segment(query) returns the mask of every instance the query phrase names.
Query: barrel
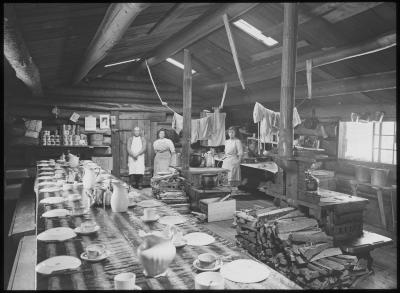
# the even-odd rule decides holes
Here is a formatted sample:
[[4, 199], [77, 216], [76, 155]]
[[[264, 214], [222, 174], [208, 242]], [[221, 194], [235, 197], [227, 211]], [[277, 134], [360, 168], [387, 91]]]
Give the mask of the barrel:
[[388, 169], [384, 169], [375, 168], [371, 169], [371, 183], [372, 185], [385, 186], [387, 185], [387, 182], [389, 170]]
[[101, 134], [95, 133], [97, 134], [92, 134], [89, 136], [90, 140], [90, 145], [95, 146], [102, 146], [103, 144], [103, 134]]

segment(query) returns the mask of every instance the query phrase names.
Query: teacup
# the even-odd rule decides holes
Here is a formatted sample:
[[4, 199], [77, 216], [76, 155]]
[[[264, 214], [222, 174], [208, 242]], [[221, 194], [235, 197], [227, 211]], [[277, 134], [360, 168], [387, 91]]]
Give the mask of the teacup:
[[224, 289], [224, 279], [222, 275], [220, 273], [216, 272], [204, 272], [197, 275], [196, 274], [195, 281], [195, 289]]
[[145, 208], [143, 212], [144, 213], [143, 217], [145, 218], [143, 219], [150, 219], [150, 220], [155, 218], [157, 217], [156, 210], [153, 208]]
[[217, 261], [217, 257], [213, 254], [209, 253], [203, 253], [198, 256], [199, 264], [200, 267], [203, 268], [208, 268], [213, 267], [216, 261]]
[[101, 244], [90, 244], [92, 245], [88, 245], [85, 250], [88, 258], [91, 259], [95, 259], [104, 254], [105, 252], [105, 245]]
[[82, 232], [87, 233], [92, 232], [94, 231], [96, 227], [96, 223], [92, 221], [86, 221], [80, 224], [82, 225], [80, 227]]
[[135, 286], [136, 275], [133, 273], [120, 273], [114, 277], [114, 286], [116, 290], [131, 290], [135, 289], [136, 285]]

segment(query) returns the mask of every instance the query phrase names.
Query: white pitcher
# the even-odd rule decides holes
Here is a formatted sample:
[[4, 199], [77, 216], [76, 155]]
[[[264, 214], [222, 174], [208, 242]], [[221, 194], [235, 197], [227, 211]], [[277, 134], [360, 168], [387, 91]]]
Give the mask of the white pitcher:
[[100, 169], [95, 170], [94, 168], [86, 167], [85, 168], [84, 166], [83, 171], [82, 181], [84, 189], [89, 189], [93, 188], [96, 182], [97, 177], [100, 173]]
[[110, 203], [111, 203], [111, 207], [113, 212], [126, 212], [128, 209], [129, 201], [127, 188], [120, 182], [118, 181], [114, 181], [113, 183], [112, 181], [113, 191]]
[[67, 155], [69, 156], [69, 163], [70, 167], [75, 168], [79, 166], [79, 157], [76, 156], [72, 154]]

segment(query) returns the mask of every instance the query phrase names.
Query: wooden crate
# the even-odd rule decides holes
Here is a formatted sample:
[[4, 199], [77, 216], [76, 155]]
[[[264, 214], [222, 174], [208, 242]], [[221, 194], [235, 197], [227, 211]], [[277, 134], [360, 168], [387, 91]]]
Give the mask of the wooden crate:
[[207, 215], [207, 221], [210, 222], [221, 221], [226, 220], [233, 219], [236, 209], [236, 199], [229, 199], [222, 202], [218, 202], [219, 198], [209, 198], [200, 200], [199, 207], [200, 211]]
[[201, 188], [202, 184], [201, 183], [201, 179], [203, 174], [218, 174], [217, 185], [223, 185], [227, 184], [227, 176], [228, 170], [220, 168], [190, 168], [189, 170], [184, 172], [184, 176], [187, 180], [187, 181], [191, 183], [193, 187], [197, 188]]
[[199, 201], [202, 199], [210, 198], [221, 197], [225, 196], [231, 193], [231, 189], [226, 187], [218, 187], [213, 189], [207, 190], [199, 189], [189, 185], [189, 187], [187, 184], [186, 192], [189, 196], [190, 202], [190, 206], [192, 210], [199, 210]]

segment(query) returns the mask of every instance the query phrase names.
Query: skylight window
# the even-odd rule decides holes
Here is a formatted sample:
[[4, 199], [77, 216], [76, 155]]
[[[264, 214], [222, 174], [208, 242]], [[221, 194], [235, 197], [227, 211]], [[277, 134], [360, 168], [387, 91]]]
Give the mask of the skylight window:
[[136, 58], [128, 60], [115, 63], [105, 65], [104, 67], [109, 67], [118, 65], [131, 62], [135, 62], [140, 60], [140, 58]]
[[[182, 69], [184, 69], [184, 65], [181, 63], [171, 58], [167, 58], [166, 61]], [[196, 72], [196, 71], [192, 69], [192, 74], [195, 74]]]
[[262, 42], [266, 45], [270, 47], [275, 45], [279, 43], [274, 39], [270, 37], [265, 36], [262, 32], [247, 22], [242, 19], [238, 19], [240, 20], [233, 22], [233, 24], [254, 38]]

